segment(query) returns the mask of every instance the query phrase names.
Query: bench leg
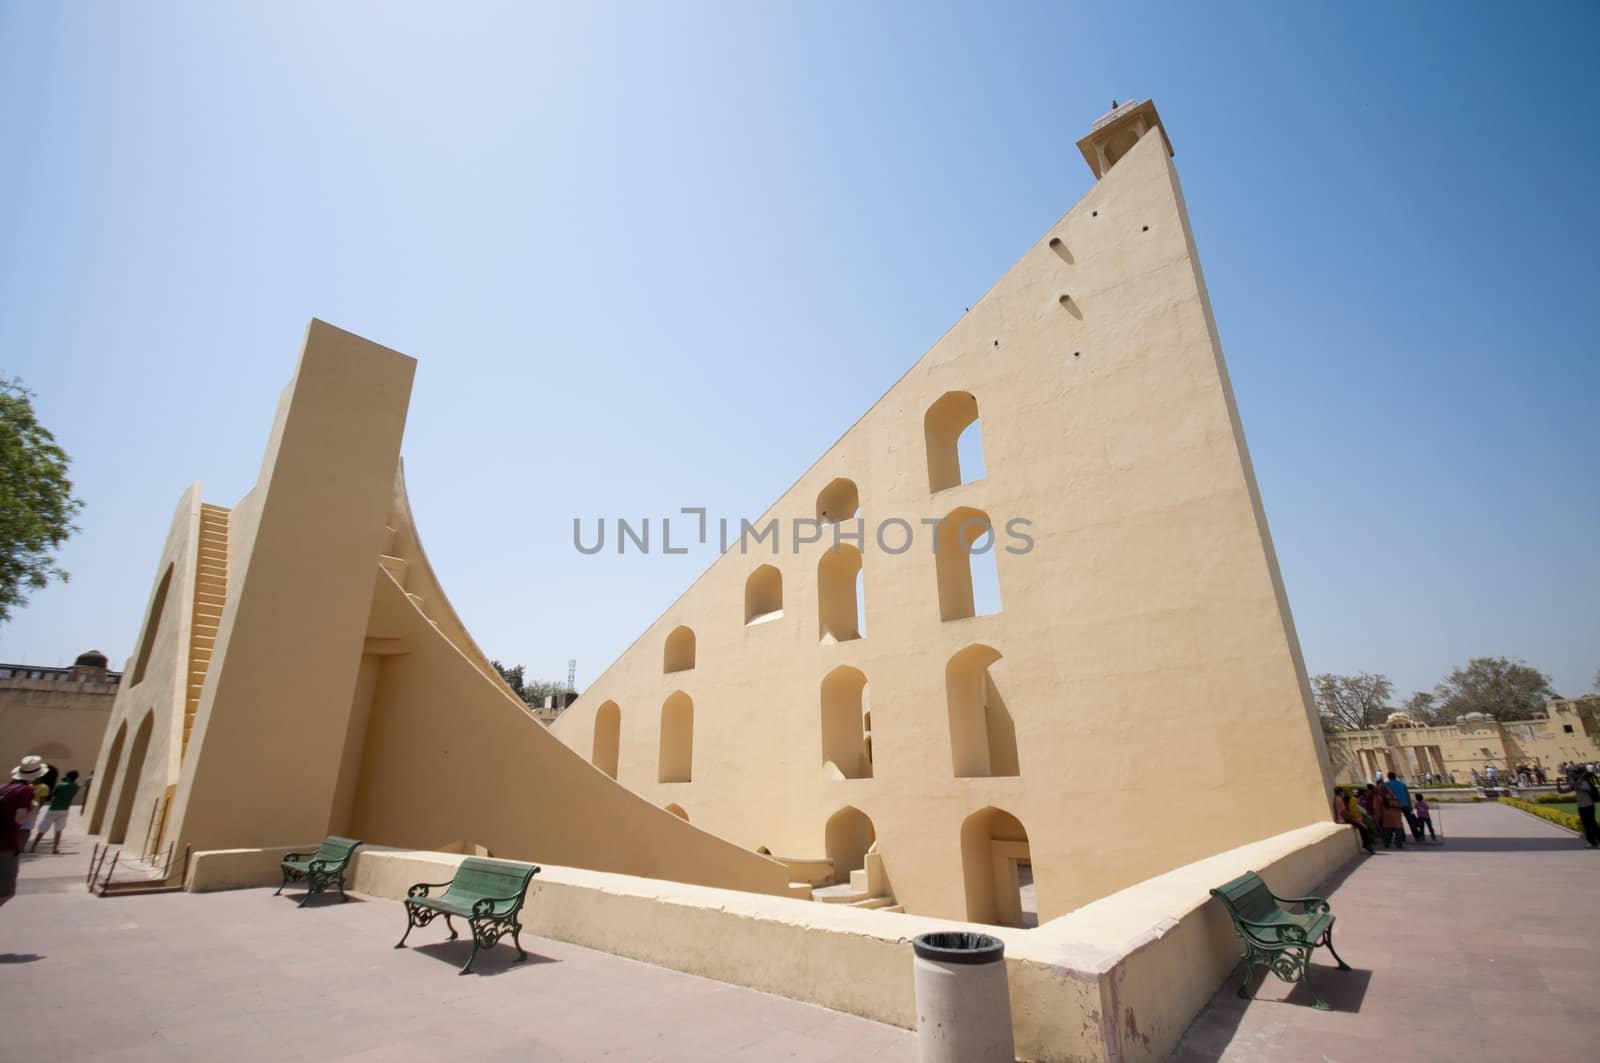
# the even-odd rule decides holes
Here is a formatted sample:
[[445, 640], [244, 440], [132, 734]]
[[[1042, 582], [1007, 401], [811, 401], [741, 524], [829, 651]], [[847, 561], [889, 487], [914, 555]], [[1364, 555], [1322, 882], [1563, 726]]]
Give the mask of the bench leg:
[[1242, 982], [1237, 994], [1240, 998], [1248, 1000], [1253, 998], [1249, 988], [1255, 965], [1254, 949], [1247, 944], [1245, 953], [1242, 960], [1244, 970]]
[[281, 895], [282, 891], [290, 882], [290, 873], [285, 869], [282, 873], [282, 881], [273, 896]]
[[477, 955], [479, 947], [475, 934], [471, 952], [466, 962], [457, 974], [461, 975], [465, 975], [469, 973]]
[[520, 943], [520, 923], [514, 923], [512, 932], [513, 942], [516, 948], [518, 955], [516, 962], [520, 963], [526, 960], [527, 956]]
[[347, 902], [348, 897], [345, 891], [344, 878], [343, 872], [341, 872], [338, 879], [337, 886], [341, 899], [341, 903]]
[[1330, 1011], [1331, 1007], [1322, 997], [1312, 984], [1310, 974], [1311, 967], [1310, 960], [1310, 950], [1307, 951], [1300, 963], [1301, 972], [1299, 980], [1312, 994], [1314, 998], [1314, 1005], [1315, 1010]]
[[1331, 927], [1324, 934], [1322, 943], [1329, 951], [1335, 960], [1340, 970], [1347, 971], [1352, 969], [1339, 955], [1332, 944]]
[[454, 927], [449, 914], [445, 912], [444, 917], [449, 933], [449, 940], [455, 940], [460, 936]]
[[410, 931], [414, 925], [408, 916], [407, 927], [401, 939], [393, 947], [397, 949], [405, 947], [405, 943], [409, 935]]

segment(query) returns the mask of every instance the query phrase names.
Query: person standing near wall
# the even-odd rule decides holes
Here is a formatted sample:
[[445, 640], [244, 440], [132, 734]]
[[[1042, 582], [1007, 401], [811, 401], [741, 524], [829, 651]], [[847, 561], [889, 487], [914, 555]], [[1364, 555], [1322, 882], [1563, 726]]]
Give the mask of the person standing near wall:
[[52, 791], [47, 808], [38, 818], [30, 852], [36, 852], [41, 841], [53, 828], [54, 836], [52, 852], [59, 854], [61, 837], [74, 798], [79, 788], [77, 782], [78, 772], [74, 770], [68, 772]]
[[1396, 773], [1390, 772], [1388, 776], [1388, 785], [1390, 789], [1400, 801], [1402, 814], [1415, 840], [1420, 843], [1423, 837], [1421, 826], [1412, 809], [1412, 801], [1407, 784], [1397, 778]]
[[1397, 793], [1388, 783], [1376, 787], [1381, 810], [1380, 825], [1382, 829], [1384, 848], [1404, 849], [1405, 822], [1402, 812], [1402, 803]]
[[1358, 835], [1362, 848], [1369, 854], [1374, 853], [1371, 823], [1357, 801], [1353, 791], [1347, 791], [1342, 787], [1335, 787], [1334, 800], [1337, 821], [1351, 825]]
[[1569, 780], [1575, 795], [1578, 815], [1583, 828], [1585, 839], [1591, 848], [1600, 847], [1600, 829], [1596, 820], [1596, 804], [1600, 802], [1600, 789], [1592, 772], [1579, 765], [1574, 765], [1569, 771]]
[[21, 848], [26, 836], [21, 827], [24, 821], [31, 821], [35, 807], [34, 780], [44, 772], [42, 764], [29, 765], [28, 761], [38, 761], [38, 757], [29, 757], [13, 771], [11, 780], [0, 791], [0, 906], [14, 897]]

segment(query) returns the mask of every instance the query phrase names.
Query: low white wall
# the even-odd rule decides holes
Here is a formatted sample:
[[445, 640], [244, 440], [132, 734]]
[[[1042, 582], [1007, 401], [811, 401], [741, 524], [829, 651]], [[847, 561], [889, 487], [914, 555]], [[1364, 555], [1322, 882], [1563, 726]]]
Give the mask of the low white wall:
[[[528, 932], [910, 1028], [916, 1026], [911, 937], [934, 930], [977, 930], [1004, 939], [1017, 1051], [1028, 1060], [1159, 1061], [1173, 1049], [1189, 1023], [1238, 963], [1239, 948], [1226, 915], [1209, 897], [1209, 889], [1253, 869], [1280, 895], [1304, 895], [1353, 857], [1357, 848], [1348, 826], [1316, 824], [1209, 858], [1119, 892], [1033, 930], [991, 927], [548, 865], [535, 877], [521, 919]], [[413, 883], [448, 881], [463, 855], [364, 846], [357, 854], [347, 887], [362, 894], [400, 900]], [[198, 853], [191, 865], [190, 890], [277, 884], [281, 849]]]

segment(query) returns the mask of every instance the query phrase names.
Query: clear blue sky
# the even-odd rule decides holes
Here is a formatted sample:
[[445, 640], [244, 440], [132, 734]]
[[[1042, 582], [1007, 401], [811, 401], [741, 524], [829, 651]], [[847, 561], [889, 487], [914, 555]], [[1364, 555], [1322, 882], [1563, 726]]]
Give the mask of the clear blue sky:
[[290, 374], [307, 319], [316, 315], [420, 358], [404, 452], [423, 540], [457, 607], [488, 653], [554, 677], [577, 657], [580, 684], [594, 678], [705, 567], [710, 555], [581, 558], [570, 548], [571, 517], [662, 514], [690, 504], [733, 516], [759, 514], [1092, 183], [1073, 143], [1114, 98], [1153, 96], [1168, 126], [1308, 666], [1314, 671], [1381, 670], [1406, 694], [1476, 654], [1522, 656], [1575, 694], [1600, 670], [1599, 427], [1596, 5], [1383, 5], [667, 5], [47, 4], [2, 0], [0, 21], [0, 372], [23, 377], [66, 448], [87, 510], [62, 558], [74, 580], [39, 595], [0, 631], [0, 660], [60, 663], [92, 645], [121, 662], [130, 652], [174, 502], [191, 479], [229, 506], [252, 484], [278, 392]]

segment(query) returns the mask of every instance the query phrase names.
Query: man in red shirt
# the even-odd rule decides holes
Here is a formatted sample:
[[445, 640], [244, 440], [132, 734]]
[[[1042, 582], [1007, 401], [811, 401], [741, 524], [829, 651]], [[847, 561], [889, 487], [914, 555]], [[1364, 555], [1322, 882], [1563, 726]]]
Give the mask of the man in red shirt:
[[39, 757], [29, 757], [11, 773], [12, 778], [0, 791], [0, 905], [5, 904], [15, 894], [20, 850], [27, 836], [20, 831], [20, 824], [31, 819], [35, 803], [34, 783], [46, 770]]

